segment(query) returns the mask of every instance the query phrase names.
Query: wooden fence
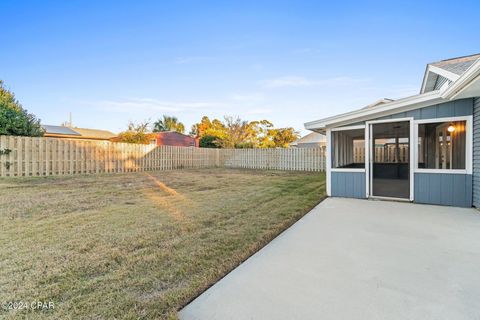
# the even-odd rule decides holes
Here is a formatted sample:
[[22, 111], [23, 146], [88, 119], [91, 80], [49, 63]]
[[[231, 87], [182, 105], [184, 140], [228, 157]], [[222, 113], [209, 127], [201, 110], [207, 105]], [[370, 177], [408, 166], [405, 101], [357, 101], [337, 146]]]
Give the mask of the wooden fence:
[[289, 149], [216, 149], [146, 145], [108, 142], [109, 141], [91, 141], [49, 138], [41, 138], [6, 136], [0, 136], [0, 176], [38, 176], [76, 174], [129, 172], [178, 169], [185, 168], [201, 168], [216, 167], [287, 170], [324, 171], [325, 167], [325, 149], [311, 149], [307, 148]]
[[232, 168], [268, 169], [283, 170], [314, 171], [325, 171], [326, 162], [325, 157], [325, 147], [321, 148], [304, 148], [274, 149], [220, 149], [221, 159], [222, 166]]

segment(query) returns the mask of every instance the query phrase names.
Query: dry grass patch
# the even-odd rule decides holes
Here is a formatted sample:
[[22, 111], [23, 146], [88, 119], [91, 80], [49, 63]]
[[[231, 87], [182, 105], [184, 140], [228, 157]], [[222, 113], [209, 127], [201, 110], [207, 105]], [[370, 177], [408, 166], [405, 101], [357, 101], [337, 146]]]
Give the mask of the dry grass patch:
[[13, 301], [54, 301], [54, 310], [19, 312], [0, 310], [0, 317], [13, 318], [25, 314], [30, 319], [43, 318], [76, 319], [82, 318], [107, 319], [167, 318], [176, 316], [176, 311], [302, 216], [323, 198], [325, 186], [324, 174], [293, 172], [205, 169], [162, 172], [62, 177], [0, 179], [0, 302]]

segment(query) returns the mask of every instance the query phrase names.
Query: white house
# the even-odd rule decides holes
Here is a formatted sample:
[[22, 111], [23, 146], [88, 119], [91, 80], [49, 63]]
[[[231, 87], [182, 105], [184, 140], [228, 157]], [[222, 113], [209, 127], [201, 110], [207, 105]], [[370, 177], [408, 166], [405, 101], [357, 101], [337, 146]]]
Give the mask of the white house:
[[290, 144], [290, 147], [305, 148], [317, 148], [324, 147], [326, 144], [326, 135], [315, 132], [312, 132], [308, 134], [295, 141]]

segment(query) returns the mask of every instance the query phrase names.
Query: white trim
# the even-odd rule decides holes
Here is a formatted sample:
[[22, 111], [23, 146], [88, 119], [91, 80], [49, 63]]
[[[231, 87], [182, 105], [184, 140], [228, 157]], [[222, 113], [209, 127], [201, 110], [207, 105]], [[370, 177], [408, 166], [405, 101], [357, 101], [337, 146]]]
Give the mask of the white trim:
[[370, 138], [370, 126], [366, 124], [365, 127], [365, 184], [366, 184], [365, 188], [366, 194], [366, 198], [369, 198], [370, 193], [369, 186], [370, 167], [371, 149], [369, 148], [370, 142], [369, 144]]
[[369, 157], [369, 176], [367, 177], [369, 189], [369, 193], [370, 197], [373, 196], [373, 186], [372, 182], [373, 178], [373, 165], [375, 160], [373, 156], [374, 156], [374, 146], [373, 131], [372, 127], [370, 123], [368, 123], [369, 131], [369, 143], [368, 147]]
[[353, 130], [364, 129], [365, 127], [365, 125], [354, 125], [356, 126], [351, 126], [339, 127], [331, 128], [331, 131], [342, 131]]
[[[445, 90], [451, 83], [456, 81], [460, 76], [456, 74], [441, 68], [428, 64], [427, 64], [422, 82], [420, 93], [421, 94], [425, 93], [427, 85], [430, 81], [430, 75], [433, 74], [437, 77], [434, 82], [437, 82], [439, 77], [445, 78], [447, 80], [440, 90]], [[434, 91], [433, 89], [429, 91]]]
[[467, 174], [473, 174], [473, 115], [468, 117], [469, 118], [466, 123], [466, 131], [467, 129], [466, 138], [466, 168]]
[[418, 124], [433, 123], [446, 122], [463, 121], [467, 121], [472, 120], [472, 116], [471, 115], [469, 116], [454, 116], [450, 117], [434, 118], [424, 119], [414, 120], [414, 122]]
[[426, 84], [428, 80], [429, 70], [429, 66], [427, 63], [427, 66], [426, 66], [423, 78], [421, 87], [420, 94], [423, 94], [425, 91]]
[[[414, 172], [416, 160], [415, 159], [415, 150], [413, 150], [417, 148], [417, 144], [413, 145], [414, 141], [416, 141], [414, 131], [415, 122], [413, 117], [406, 117], [402, 118], [378, 120], [366, 121], [366, 127], [368, 128], [368, 132], [366, 132], [368, 136], [368, 152], [366, 152], [366, 161], [367, 171], [366, 181], [367, 197], [374, 198], [381, 198], [377, 196], [374, 196], [372, 191], [373, 185], [371, 182], [373, 179], [373, 170], [371, 170], [371, 166], [373, 165], [373, 161], [369, 160], [372, 158], [373, 143], [373, 139], [370, 138], [371, 134], [371, 129], [373, 124], [387, 123], [402, 122], [409, 122], [409, 146], [410, 150], [409, 159], [409, 198], [402, 200], [410, 201], [414, 201]], [[400, 198], [389, 198], [392, 199], [402, 199]], [[367, 162], [367, 153], [368, 155], [368, 165]], [[386, 199], [389, 197], [382, 197]]]
[[430, 169], [420, 168], [416, 168], [415, 171], [415, 173], [426, 173], [445, 174], [468, 174], [468, 171], [465, 169]]
[[451, 82], [447, 80], [447, 81], [444, 82], [442, 86], [437, 90], [443, 91], [445, 90], [450, 86]]
[[[356, 125], [354, 126], [349, 126], [332, 128], [328, 128], [326, 132], [330, 132], [330, 139], [328, 143], [329, 144], [331, 145], [331, 132], [345, 131], [356, 130], [365, 129], [367, 125]], [[365, 168], [335, 168], [331, 167], [331, 164], [333, 159], [332, 157], [330, 160], [330, 171], [333, 172], [365, 172], [366, 165], [366, 161], [365, 160], [364, 166], [365, 164]], [[366, 159], [366, 155], [363, 157]], [[366, 154], [366, 150], [365, 148], [365, 152]], [[333, 153], [332, 156], [333, 157]]]
[[413, 125], [413, 131], [414, 133], [413, 140], [414, 158], [411, 159], [414, 161], [414, 165], [413, 169], [414, 173], [416, 173], [418, 168], [418, 161], [419, 157], [418, 150], [418, 134], [419, 130], [418, 129], [420, 120], [414, 120]]
[[462, 121], [466, 121], [466, 138], [465, 145], [466, 143], [465, 158], [465, 169], [434, 169], [418, 168], [419, 155], [417, 149], [415, 153], [415, 161], [414, 172], [421, 173], [441, 173], [464, 174], [472, 174], [473, 170], [473, 116], [471, 115], [469, 116], [446, 117], [440, 118], [422, 119], [414, 121], [415, 129], [415, 148], [418, 149], [418, 138], [419, 124], [434, 123], [449, 122]]
[[305, 123], [305, 128], [311, 130], [324, 128], [328, 126], [339, 126], [343, 123], [348, 124], [348, 122], [357, 121], [363, 121], [373, 117], [377, 118], [420, 108], [445, 102], [439, 91], [433, 91], [404, 98], [370, 108], [357, 110], [339, 115], [315, 121]]
[[454, 73], [438, 67], [431, 65], [429, 65], [429, 71], [448, 79], [452, 81], [456, 81], [460, 76]]
[[414, 117], [410, 118], [410, 130], [409, 145], [410, 151], [409, 160], [410, 164], [409, 168], [410, 188], [410, 194], [409, 199], [410, 201], [414, 201], [414, 180], [415, 156], [417, 148], [417, 144], [413, 144], [417, 141], [415, 137], [415, 130]]
[[480, 59], [473, 63], [457, 81], [453, 82], [451, 86], [450, 86], [442, 93], [441, 97], [445, 99], [453, 100], [461, 93], [462, 89], [466, 88], [480, 73]]
[[[443, 77], [452, 82], [455, 82], [460, 76], [456, 74], [441, 68], [428, 64], [427, 64], [422, 82], [420, 93], [425, 93], [426, 87], [430, 77], [430, 73], [434, 73], [437, 77], [439, 76]], [[439, 90], [443, 90], [447, 87], [441, 86], [443, 87]], [[444, 85], [446, 84], [448, 86], [448, 80]]]
[[410, 121], [414, 119], [411, 117], [404, 117], [402, 118], [395, 118], [387, 119], [375, 120], [367, 121], [368, 124], [373, 124], [386, 123], [401, 122], [406, 121]]
[[[459, 91], [452, 96], [454, 97], [450, 100], [459, 99], [474, 98], [479, 96], [480, 95], [480, 91], [477, 87], [475, 92], [468, 92], [472, 86], [477, 85], [478, 85], [478, 81], [480, 81], [480, 76], [478, 75], [473, 79], [469, 82], [462, 87], [464, 88], [459, 89]], [[475, 88], [472, 89], [475, 90]]]
[[358, 172], [365, 173], [366, 169], [364, 168], [331, 168], [330, 171], [333, 172]]
[[327, 144], [326, 147], [326, 162], [327, 160], [326, 167], [326, 174], [327, 196], [331, 196], [331, 172], [332, 154], [331, 149], [332, 151], [331, 134], [331, 130], [327, 128], [326, 133]]

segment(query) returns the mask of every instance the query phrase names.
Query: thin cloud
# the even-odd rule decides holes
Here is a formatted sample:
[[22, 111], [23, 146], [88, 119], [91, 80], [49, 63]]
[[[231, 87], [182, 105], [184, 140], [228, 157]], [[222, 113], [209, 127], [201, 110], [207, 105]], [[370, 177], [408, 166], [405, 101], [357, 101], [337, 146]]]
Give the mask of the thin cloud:
[[252, 94], [233, 94], [231, 97], [232, 100], [240, 102], [257, 102], [265, 100], [265, 99], [264, 95], [256, 93]]
[[282, 76], [284, 77], [280, 77], [273, 79], [266, 80], [263, 85], [268, 88], [292, 87], [301, 87], [310, 86], [314, 84], [313, 82], [303, 77], [295, 76]]
[[263, 86], [267, 88], [299, 87], [322, 86], [346, 86], [356, 84], [363, 82], [367, 82], [370, 80], [365, 78], [360, 78], [346, 77], [348, 76], [329, 78], [330, 79], [314, 80], [308, 79], [304, 77], [298, 76], [285, 76], [267, 80], [263, 82]]
[[183, 102], [163, 101], [150, 98], [137, 98], [133, 99], [129, 99], [116, 101], [101, 101], [95, 102], [92, 104], [99, 108], [115, 112], [126, 112], [130, 113], [135, 112], [142, 111], [159, 112], [157, 111], [170, 112], [178, 112], [182, 111], [195, 110], [203, 108], [216, 108], [221, 106], [221, 104], [213, 102]]

